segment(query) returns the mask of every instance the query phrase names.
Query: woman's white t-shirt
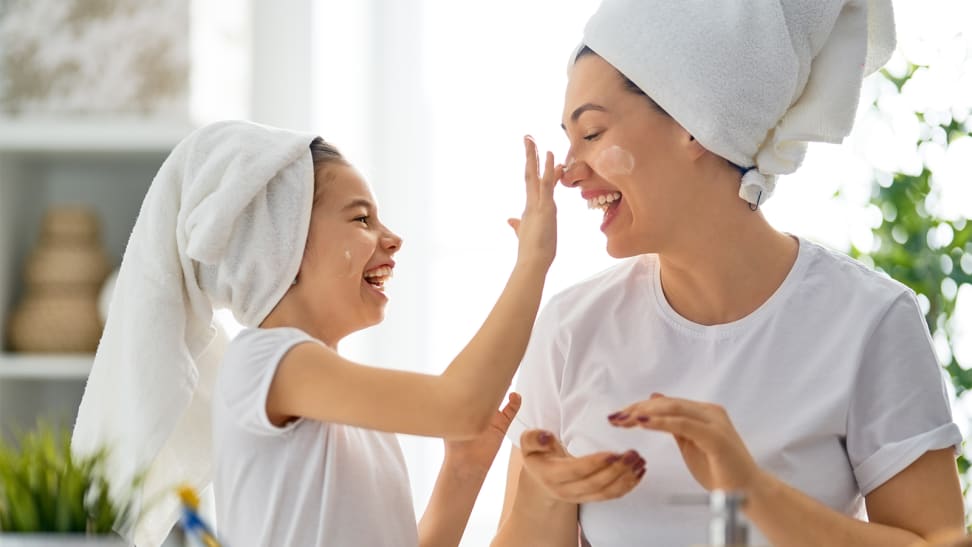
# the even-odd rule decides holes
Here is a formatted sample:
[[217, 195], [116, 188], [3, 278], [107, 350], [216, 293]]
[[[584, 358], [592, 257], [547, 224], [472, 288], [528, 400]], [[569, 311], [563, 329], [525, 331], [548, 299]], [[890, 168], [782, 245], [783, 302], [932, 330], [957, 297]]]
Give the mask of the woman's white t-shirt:
[[[610, 426], [606, 416], [656, 393], [723, 405], [759, 466], [842, 514], [863, 516], [862, 498], [928, 451], [960, 445], [961, 434], [952, 420], [943, 374], [913, 291], [843, 255], [801, 239], [798, 257], [786, 279], [768, 301], [745, 318], [726, 324], [703, 326], [680, 317], [662, 294], [657, 255], [645, 255], [630, 259], [556, 295], [541, 312], [519, 373], [516, 390], [523, 395], [523, 407], [508, 434], [516, 445], [526, 425], [556, 432], [572, 455], [635, 448], [647, 461], [646, 474], [633, 492], [619, 499], [582, 505], [579, 518], [586, 537], [594, 547], [643, 545], [680, 546], [706, 543], [709, 514], [705, 507], [675, 504], [673, 498], [705, 492], [689, 473], [671, 435], [640, 429], [621, 429]], [[751, 530], [751, 545], [765, 541], [757, 530]]]
[[405, 547], [418, 545], [416, 520], [404, 461], [396, 435], [339, 424], [300, 419], [283, 427], [273, 426], [266, 414], [266, 396], [279, 362], [292, 347], [300, 343], [321, 343], [300, 330], [291, 328], [245, 329], [229, 344], [216, 382], [213, 406], [214, 484], [219, 539], [234, 547], [256, 546]]

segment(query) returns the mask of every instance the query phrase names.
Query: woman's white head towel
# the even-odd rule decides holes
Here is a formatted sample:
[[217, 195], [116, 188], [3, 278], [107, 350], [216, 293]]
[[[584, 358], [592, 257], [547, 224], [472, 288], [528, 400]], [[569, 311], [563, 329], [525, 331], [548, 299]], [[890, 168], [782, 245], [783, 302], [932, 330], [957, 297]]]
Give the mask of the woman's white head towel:
[[604, 0], [585, 28], [582, 44], [589, 47], [642, 89], [709, 150], [744, 168], [754, 167], [744, 177], [739, 196], [753, 204], [767, 200], [773, 189], [776, 175], [791, 173], [802, 163], [808, 141], [839, 142], [851, 131], [863, 77], [886, 63], [895, 46], [893, 13], [890, 0], [684, 0]]
[[73, 450], [80, 455], [108, 447], [113, 494], [118, 495], [136, 473], [147, 472], [141, 494], [142, 512], [135, 530], [120, 530], [140, 545], [160, 545], [177, 518], [176, 498], [157, 495], [185, 481], [202, 490], [211, 480], [210, 402], [216, 368], [222, 356], [223, 340], [214, 337], [213, 308], [229, 308], [241, 324], [256, 327], [284, 295], [298, 271], [308, 231], [313, 195], [313, 166], [309, 145], [316, 137], [241, 121], [226, 121], [204, 126], [181, 141], [161, 166], [143, 202], [121, 264], [107, 322], [84, 393], [72, 439]]

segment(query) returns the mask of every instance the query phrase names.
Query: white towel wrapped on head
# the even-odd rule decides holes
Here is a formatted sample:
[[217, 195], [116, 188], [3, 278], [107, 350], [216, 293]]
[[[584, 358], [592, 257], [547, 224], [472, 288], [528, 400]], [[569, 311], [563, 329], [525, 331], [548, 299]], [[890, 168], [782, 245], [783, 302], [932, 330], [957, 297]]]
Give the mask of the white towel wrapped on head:
[[850, 131], [854, 120], [863, 77], [886, 63], [895, 46], [893, 13], [890, 0], [605, 0], [586, 25], [581, 46], [587, 46], [630, 79], [709, 150], [741, 167], [752, 168], [744, 177], [739, 196], [756, 205], [771, 195], [776, 175], [792, 173], [803, 161], [808, 141], [839, 143]]
[[186, 481], [201, 491], [211, 482], [211, 394], [225, 339], [215, 338], [213, 308], [229, 308], [241, 324], [257, 327], [287, 291], [298, 271], [306, 241], [312, 205], [314, 172], [309, 145], [316, 137], [241, 121], [213, 123], [194, 132], [178, 144], [160, 168], [147, 193], [123, 257], [106, 325], [80, 407], [71, 443], [75, 454], [87, 454], [106, 446], [109, 450], [113, 496], [120, 497], [127, 483], [138, 473], [147, 473], [140, 495], [142, 510], [135, 530], [122, 530], [140, 546], [160, 545], [176, 520], [178, 504], [171, 487]]

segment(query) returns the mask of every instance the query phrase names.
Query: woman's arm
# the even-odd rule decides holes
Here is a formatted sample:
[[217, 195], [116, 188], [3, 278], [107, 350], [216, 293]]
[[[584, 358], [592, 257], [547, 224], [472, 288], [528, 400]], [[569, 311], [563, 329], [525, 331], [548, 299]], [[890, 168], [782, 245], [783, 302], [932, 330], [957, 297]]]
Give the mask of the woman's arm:
[[506, 491], [498, 532], [491, 544], [492, 547], [578, 547], [578, 504], [555, 499], [547, 495], [539, 484], [527, 473], [523, 472], [523, 460], [519, 449], [512, 447], [509, 463]]
[[552, 154], [548, 153], [543, 177], [539, 175], [536, 148], [532, 140], [527, 138], [526, 205], [522, 220], [510, 220], [520, 241], [517, 261], [504, 290], [480, 330], [440, 376], [363, 366], [343, 358], [331, 349], [312, 343], [299, 344], [289, 351], [280, 362], [267, 396], [267, 412], [272, 421], [280, 423], [295, 417], [306, 417], [322, 421], [341, 423], [377, 430], [451, 438], [469, 437], [484, 431], [500, 403], [523, 356], [539, 306], [546, 275], [556, 249], [556, 209], [552, 192], [563, 168], [554, 166]]
[[865, 547], [917, 547], [929, 544], [924, 540], [950, 533], [962, 534], [964, 526], [963, 506], [953, 449], [929, 451], [908, 467], [865, 497], [869, 523], [840, 514], [774, 478], [764, 476], [749, 493], [746, 514], [774, 546], [784, 547], [818, 546], [823, 545]]
[[629, 428], [638, 427], [672, 434], [687, 466], [695, 479], [707, 490], [718, 489], [741, 491], [746, 497], [745, 513], [773, 545], [779, 547], [814, 547], [822, 545], [837, 547], [910, 547], [926, 545], [929, 538], [962, 531], [964, 518], [962, 498], [953, 451], [949, 449], [930, 451], [866, 496], [869, 522], [863, 522], [833, 510], [760, 469], [752, 458], [724, 409], [717, 405], [657, 395], [611, 415], [612, 425]]

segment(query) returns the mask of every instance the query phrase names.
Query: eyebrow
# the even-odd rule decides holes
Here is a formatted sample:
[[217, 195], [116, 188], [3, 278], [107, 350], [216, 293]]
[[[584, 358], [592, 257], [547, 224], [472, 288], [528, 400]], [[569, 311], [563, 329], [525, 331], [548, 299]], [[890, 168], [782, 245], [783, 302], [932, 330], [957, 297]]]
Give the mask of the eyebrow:
[[[577, 108], [571, 113], [570, 118], [571, 122], [575, 123], [584, 112], [592, 110], [595, 111], [605, 112], [608, 110], [604, 107], [593, 103], [585, 103]], [[567, 127], [563, 124], [560, 125], [565, 132]]]
[[374, 210], [374, 205], [370, 201], [362, 198], [358, 198], [353, 200], [342, 208], [342, 211], [345, 211], [359, 207], [365, 208], [369, 210]]

